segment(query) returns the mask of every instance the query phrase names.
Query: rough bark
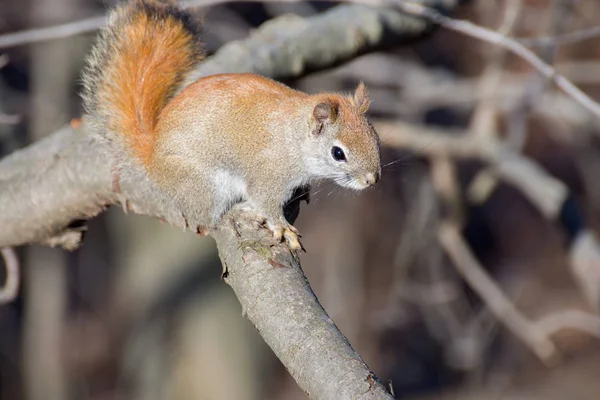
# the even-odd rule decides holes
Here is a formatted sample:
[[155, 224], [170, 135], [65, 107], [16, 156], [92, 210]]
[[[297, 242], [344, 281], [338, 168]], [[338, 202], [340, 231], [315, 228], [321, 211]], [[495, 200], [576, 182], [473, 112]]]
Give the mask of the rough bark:
[[219, 229], [212, 233], [218, 245], [220, 257], [224, 267], [224, 279], [231, 286], [242, 305], [245, 313], [277, 356], [281, 360], [297, 383], [312, 399], [386, 399], [392, 397], [365, 364], [320, 305], [303, 273], [298, 259], [283, 245], [273, 246], [269, 233], [262, 229], [257, 229], [248, 218], [239, 218], [234, 212], [224, 222]]

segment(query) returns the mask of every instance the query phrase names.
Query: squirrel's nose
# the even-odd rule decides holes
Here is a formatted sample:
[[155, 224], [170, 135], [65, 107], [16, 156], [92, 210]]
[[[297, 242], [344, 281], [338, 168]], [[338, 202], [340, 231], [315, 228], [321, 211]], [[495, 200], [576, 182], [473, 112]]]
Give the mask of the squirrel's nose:
[[376, 183], [377, 183], [380, 178], [380, 174], [378, 172], [376, 173], [367, 173], [365, 176], [365, 180], [366, 184], [370, 186], [375, 184]]

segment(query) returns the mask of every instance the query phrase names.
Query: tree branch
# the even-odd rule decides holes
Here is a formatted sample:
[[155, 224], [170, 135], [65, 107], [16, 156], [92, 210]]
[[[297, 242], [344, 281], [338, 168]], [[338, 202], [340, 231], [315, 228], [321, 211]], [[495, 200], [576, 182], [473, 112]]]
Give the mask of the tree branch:
[[0, 223], [4, 227], [0, 231], [0, 246], [10, 247], [32, 242], [44, 242], [64, 231], [67, 226], [76, 220], [89, 218], [98, 214], [107, 206], [115, 203], [119, 199], [111, 192], [110, 167], [100, 145], [96, 145], [97, 140], [80, 131], [76, 135], [71, 127], [65, 127], [51, 136], [5, 158], [0, 163]]
[[227, 72], [252, 72], [278, 79], [287, 79], [301, 76], [309, 72], [331, 68], [362, 54], [375, 51], [384, 46], [415, 38], [431, 27], [422, 19], [404, 14], [391, 8], [374, 8], [363, 5], [351, 5], [343, 4], [323, 13], [307, 18], [289, 14], [268, 21], [246, 39], [227, 43], [209, 59], [204, 62], [190, 78], [191, 82], [203, 76]]
[[4, 260], [5, 268], [5, 281], [4, 285], [0, 290], [0, 304], [6, 303], [11, 301], [16, 297], [19, 288], [20, 278], [19, 262], [14, 250], [10, 248], [2, 248], [0, 251]]
[[220, 256], [224, 266], [224, 280], [232, 287], [243, 307], [243, 311], [254, 324], [267, 343], [287, 368], [300, 387], [313, 399], [376, 399], [392, 398], [343, 336], [317, 300], [303, 273], [298, 259], [290, 253], [285, 245], [273, 246], [270, 234], [263, 229], [259, 230], [246, 218], [240, 218], [235, 212], [230, 214], [217, 230], [211, 233], [217, 242]]
[[[505, 181], [520, 190], [545, 217], [552, 220], [556, 219], [568, 194], [568, 188], [559, 180], [550, 176], [537, 163], [522, 155], [513, 151], [497, 139], [490, 139], [482, 140], [469, 136], [467, 132], [462, 132], [458, 130], [443, 130], [424, 126], [419, 127], [408, 123], [393, 122], [389, 123], [382, 122], [375, 125], [381, 130], [388, 132], [384, 144], [390, 146], [409, 150], [429, 156], [443, 156], [462, 159], [476, 159], [488, 163], [494, 168], [493, 172]], [[451, 131], [455, 134], [448, 134]]]
[[439, 227], [438, 236], [441, 244], [453, 262], [457, 270], [474, 291], [482, 298], [496, 317], [526, 344], [527, 344], [540, 359], [547, 364], [556, 363], [556, 358], [559, 354], [557, 349], [547, 335], [547, 331], [543, 331], [525, 317], [504, 294], [480, 265], [462, 238], [458, 227], [453, 222], [445, 222]]

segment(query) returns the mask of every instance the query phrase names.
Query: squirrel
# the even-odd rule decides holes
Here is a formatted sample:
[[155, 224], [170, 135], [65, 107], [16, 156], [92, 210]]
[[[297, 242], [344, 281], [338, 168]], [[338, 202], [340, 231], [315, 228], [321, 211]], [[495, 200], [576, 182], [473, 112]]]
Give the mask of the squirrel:
[[307, 94], [260, 75], [247, 73], [230, 73], [203, 77], [184, 87], [185, 79], [204, 58], [200, 25], [188, 12], [167, 0], [130, 0], [117, 6], [109, 13], [108, 24], [102, 31], [87, 60], [83, 75], [84, 120], [122, 147], [129, 160], [143, 169], [146, 176], [179, 207], [189, 225], [204, 235], [216, 225], [227, 211], [237, 204], [257, 215], [279, 243], [285, 241], [292, 250], [302, 249], [298, 230], [284, 218], [283, 207], [297, 189], [318, 180], [330, 179], [342, 187], [361, 190], [374, 185], [381, 177], [379, 136], [365, 115], [371, 102], [362, 81], [352, 95], [333, 93]]

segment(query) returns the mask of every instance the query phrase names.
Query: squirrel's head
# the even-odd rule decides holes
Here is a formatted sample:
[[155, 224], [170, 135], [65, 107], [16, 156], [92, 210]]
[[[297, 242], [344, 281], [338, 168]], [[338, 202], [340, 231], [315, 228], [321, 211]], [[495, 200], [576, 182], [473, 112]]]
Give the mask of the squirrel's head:
[[331, 179], [341, 186], [357, 190], [362, 190], [375, 184], [379, 180], [381, 173], [379, 136], [365, 116], [371, 101], [367, 94], [365, 86], [362, 82], [356, 90], [353, 97], [334, 95], [314, 96], [319, 102], [313, 107], [311, 125], [311, 144], [308, 156], [310, 160], [311, 172], [322, 178]]

